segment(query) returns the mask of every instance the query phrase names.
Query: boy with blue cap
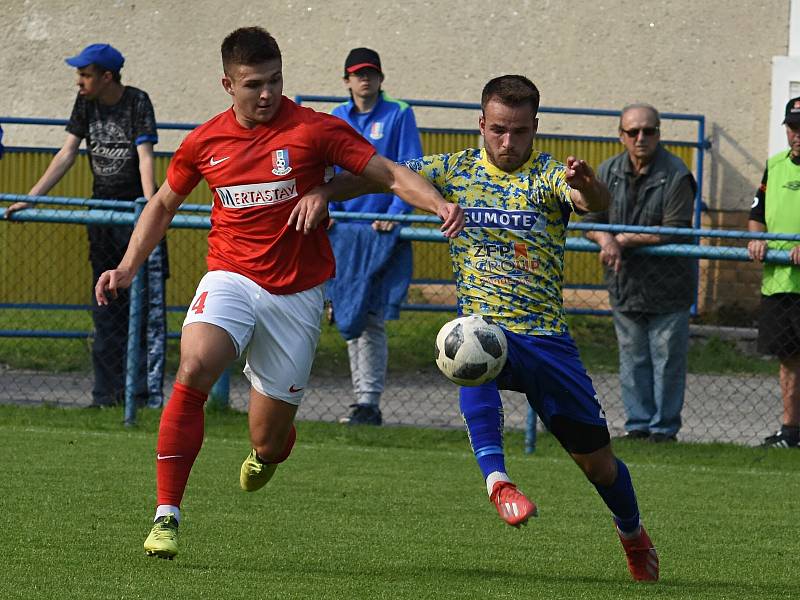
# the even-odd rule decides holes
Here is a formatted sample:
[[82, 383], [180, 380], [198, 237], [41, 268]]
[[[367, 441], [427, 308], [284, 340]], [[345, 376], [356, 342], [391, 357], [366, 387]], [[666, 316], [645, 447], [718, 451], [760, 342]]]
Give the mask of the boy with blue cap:
[[[93, 198], [131, 200], [141, 197], [149, 198], [156, 190], [153, 146], [158, 140], [153, 106], [145, 91], [121, 83], [120, 71], [125, 61], [120, 51], [108, 44], [92, 44], [64, 62], [77, 69], [78, 93], [66, 128], [67, 138], [61, 149], [56, 153], [45, 172], [27, 194], [35, 196], [47, 194], [61, 179], [75, 162], [82, 139], [86, 139], [86, 147], [93, 175]], [[92, 314], [95, 332], [92, 353], [95, 380], [92, 393], [92, 407], [116, 405], [123, 399], [125, 385], [125, 361], [128, 331], [129, 299], [128, 295], [107, 307], [93, 303]], [[163, 403], [163, 373], [166, 342], [166, 324], [164, 308], [164, 281], [167, 276], [166, 248], [163, 241], [149, 258], [146, 281], [145, 312], [146, 333], [143, 337], [143, 367], [147, 373], [137, 374], [137, 400], [157, 407]], [[102, 272], [116, 266], [125, 252], [132, 230], [131, 226], [88, 225], [89, 253], [94, 283]], [[5, 218], [31, 205], [21, 201], [12, 205], [5, 211]]]

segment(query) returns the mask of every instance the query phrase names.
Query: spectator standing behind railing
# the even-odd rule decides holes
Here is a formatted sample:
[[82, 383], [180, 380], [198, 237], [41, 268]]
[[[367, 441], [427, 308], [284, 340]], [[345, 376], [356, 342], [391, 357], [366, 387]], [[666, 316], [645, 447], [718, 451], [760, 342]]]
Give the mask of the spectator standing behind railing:
[[[93, 176], [93, 198], [131, 200], [143, 196], [149, 199], [156, 191], [153, 146], [158, 140], [153, 106], [147, 94], [139, 89], [121, 84], [120, 72], [125, 60], [118, 50], [107, 44], [91, 44], [76, 56], [66, 59], [67, 64], [76, 68], [78, 92], [66, 130], [67, 140], [51, 161], [45, 172], [31, 189], [28, 195], [45, 195], [55, 186], [73, 165], [81, 143], [85, 139]], [[93, 298], [92, 317], [95, 331], [92, 352], [94, 375], [91, 407], [118, 405], [124, 396], [129, 307], [129, 293], [126, 289], [115, 303], [100, 307]], [[165, 240], [148, 259], [145, 283], [142, 352], [148, 357], [140, 362], [144, 372], [137, 374], [136, 402], [156, 407], [163, 403], [164, 358], [166, 346], [166, 322], [164, 306], [164, 287], [168, 272]], [[102, 272], [114, 268], [122, 259], [133, 229], [129, 226], [88, 225], [89, 253], [94, 283]], [[6, 209], [5, 218], [17, 211], [30, 207], [30, 203], [18, 202]]]
[[[382, 416], [379, 404], [387, 373], [388, 349], [385, 321], [399, 318], [399, 306], [406, 296], [413, 266], [410, 241], [399, 241], [393, 221], [346, 222], [335, 225], [329, 233], [337, 265], [337, 277], [328, 284], [328, 292], [340, 332], [347, 342], [351, 376], [356, 402], [350, 406], [352, 412], [338, 421], [352, 425], [382, 425]], [[344, 82], [351, 96], [349, 101], [334, 108], [332, 114], [344, 120], [372, 144], [380, 154], [398, 163], [422, 155], [421, 143], [413, 111], [407, 103], [389, 97], [381, 88], [384, 77], [378, 52], [364, 47], [350, 50], [344, 65]], [[398, 214], [410, 213], [412, 208], [393, 193], [376, 193], [362, 196], [347, 202], [332, 202], [329, 209], [337, 211]], [[362, 268], [365, 255], [371, 256], [369, 269]]]
[[[780, 382], [783, 404], [783, 421], [780, 431], [764, 439], [763, 446], [781, 448], [800, 446], [800, 268], [800, 244], [790, 241], [751, 240], [748, 244], [748, 253], [751, 259], [762, 263], [770, 250], [789, 251], [791, 265], [764, 264], [762, 280], [759, 319], [758, 350], [763, 353], [776, 355], [780, 362]], [[751, 208], [748, 224], [748, 231], [790, 234], [800, 234], [800, 130], [800, 96], [789, 101], [786, 107], [784, 125], [790, 149], [781, 151], [769, 159]]]
[[[690, 258], [639, 256], [629, 254], [628, 249], [684, 240], [657, 234], [612, 233], [593, 231], [586, 236], [600, 245], [600, 259], [606, 267], [606, 280], [619, 349], [619, 365], [622, 399], [626, 413], [626, 437], [661, 442], [675, 441], [680, 427], [685, 388], [689, 332], [689, 310], [693, 302], [697, 276]], [[691, 227], [696, 183], [691, 173], [680, 159], [660, 145], [660, 115], [654, 107], [646, 104], [630, 104], [622, 110], [619, 126], [619, 138], [626, 150], [601, 164], [597, 175], [610, 189], [611, 201], [608, 210], [587, 215], [584, 222], [648, 226]]]

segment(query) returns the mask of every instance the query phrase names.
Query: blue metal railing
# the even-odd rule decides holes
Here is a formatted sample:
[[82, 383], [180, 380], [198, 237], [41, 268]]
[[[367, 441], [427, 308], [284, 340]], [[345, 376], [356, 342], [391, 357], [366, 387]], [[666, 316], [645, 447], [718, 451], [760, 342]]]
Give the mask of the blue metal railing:
[[[697, 114], [661, 113], [661, 119], [668, 120], [695, 122], [697, 126], [697, 135], [694, 141], [676, 140], [665, 140], [664, 143], [696, 148], [695, 175], [698, 184], [695, 197], [693, 222], [695, 228], [700, 228], [703, 207], [702, 196], [705, 152], [710, 146], [710, 142], [705, 139], [705, 116]], [[572, 108], [541, 106], [538, 112], [545, 113], [597, 117], [619, 117], [621, 112], [617, 110]], [[480, 110], [480, 104], [467, 102], [455, 102], [432, 100], [406, 99], [411, 106], [475, 111]], [[68, 120], [62, 119], [19, 117], [0, 117], [0, 124], [65, 126]], [[553, 138], [582, 141], [617, 142], [618, 138], [609, 136], [569, 135], [553, 135], [541, 133], [537, 136], [544, 139]], [[294, 100], [299, 104], [310, 102], [337, 103], [347, 101], [349, 97], [324, 95], [297, 95]], [[159, 122], [156, 127], [161, 130], [182, 130], [186, 131], [194, 129], [199, 124], [191, 123]], [[474, 129], [419, 128], [423, 131], [455, 133], [479, 133]], [[204, 205], [182, 206], [182, 212], [210, 212], [210, 207]], [[160, 156], [170, 156], [171, 152], [155, 152]], [[25, 149], [9, 147], [8, 151], [13, 152]], [[692, 314], [696, 314], [696, 302], [692, 309]], [[58, 150], [53, 147], [52, 152]]]
[[[55, 202], [75, 206], [83, 203], [89, 210], [26, 209], [12, 215], [11, 220], [17, 221], [133, 225], [144, 207], [144, 198], [135, 202], [136, 212], [122, 212], [105, 209], [104, 200], [88, 200], [72, 198], [31, 198], [0, 193], [0, 201], [31, 200], [38, 203]], [[703, 237], [800, 241], [800, 235], [776, 234], [678, 228], [584, 224], [580, 223], [569, 227], [575, 230], [600, 230], [614, 232], [653, 233], [667, 235]], [[135, 351], [141, 325], [141, 275], [137, 274], [131, 289], [131, 300], [126, 379], [125, 423], [131, 425], [135, 423], [136, 414], [133, 375], [138, 372], [139, 353]], [[642, 247], [632, 251], [638, 254], [658, 256], [685, 256], [696, 258], [745, 261], [749, 259], [746, 248], [736, 247], [702, 246], [691, 244], [665, 244], [658, 246]], [[334, 218], [361, 220], [386, 220], [437, 225], [440, 221], [437, 217], [418, 215], [387, 215], [375, 213], [333, 213]], [[439, 242], [448, 241], [436, 227], [403, 226], [400, 231], [400, 239]], [[174, 228], [209, 229], [210, 217], [178, 214], [171, 223]], [[599, 249], [596, 244], [582, 237], [569, 237], [566, 241], [567, 251], [595, 252]], [[214, 403], [227, 405], [229, 380], [226, 374], [215, 385], [211, 395]], [[769, 250], [765, 262], [790, 265], [789, 252]], [[18, 337], [38, 337], [41, 332], [29, 330], [16, 330], [0, 334], [12, 334]], [[58, 334], [52, 337], [77, 337], [78, 332], [52, 332]], [[579, 314], [599, 314], [598, 310], [580, 309], [572, 312]], [[437, 306], [432, 310], [452, 312], [453, 306]], [[14, 307], [44, 307], [49, 305], [35, 304], [27, 305], [16, 303]], [[423, 305], [408, 304], [406, 310], [420, 309]], [[4, 217], [5, 209], [0, 209], [0, 218]], [[75, 305], [56, 305], [63, 308]], [[81, 332], [81, 336], [89, 335]]]
[[[14, 117], [0, 116], [0, 125], [5, 124], [28, 125], [55, 126], [66, 126], [69, 120], [63, 119], [33, 117]], [[164, 122], [157, 122], [157, 129], [174, 130], [191, 130], [197, 127], [199, 124]]]
[[[695, 175], [698, 185], [695, 201], [694, 225], [699, 228], [701, 223], [701, 214], [703, 206], [702, 197], [705, 151], [710, 148], [710, 141], [705, 138], [705, 116], [700, 114], [676, 113], [661, 113], [661, 118], [665, 120], [684, 121], [697, 123], [697, 134], [695, 140], [664, 140], [665, 143], [692, 147], [696, 148], [696, 158]], [[538, 112], [557, 114], [604, 117], [620, 117], [621, 110], [569, 108], [540, 106]], [[468, 110], [480, 110], [480, 104], [476, 103], [412, 99], [403, 100], [412, 106], [447, 109]], [[27, 117], [12, 117], [0, 116], [0, 124], [35, 125], [65, 126], [68, 120], [62, 119]], [[297, 95], [294, 100], [299, 104], [307, 102], [337, 103], [347, 101], [349, 97], [324, 95]], [[617, 141], [617, 137], [605, 136], [585, 136], [538, 134], [542, 138], [558, 138], [589, 141]], [[163, 130], [181, 130], [188, 131], [198, 127], [195, 123], [157, 122], [157, 128]], [[477, 130], [461, 129], [419, 128], [423, 131], [451, 132], [464, 133], [470, 132], [477, 133]]]
[[[133, 211], [136, 202], [130, 201], [41, 196], [32, 196], [0, 193], [0, 202], [26, 201], [33, 205], [62, 205], [90, 208], [85, 211], [71, 211], [31, 208], [12, 214], [10, 220], [17, 221], [132, 225], [135, 219]], [[598, 231], [659, 234], [661, 235], [700, 238], [755, 239], [791, 241], [800, 241], [800, 235], [706, 229], [599, 224], [578, 222], [569, 224], [568, 229], [576, 231]], [[412, 231], [401, 230], [401, 238], [406, 239], [418, 239], [424, 241], [446, 241], [436, 227], [442, 221], [436, 216], [405, 214], [357, 213], [332, 211], [330, 216], [336, 219], [364, 220], [368, 221], [381, 220], [432, 225], [426, 228], [416, 228]], [[178, 228], [209, 228], [211, 219], [205, 216], [179, 214], [185, 212], [197, 212], [210, 213], [211, 206], [191, 204], [181, 206], [172, 226]], [[572, 237], [567, 240], [567, 250], [584, 251], [584, 242], [596, 247], [592, 242]], [[706, 258], [725, 258], [721, 255], [705, 255], [719, 248], [709, 246], [696, 249]], [[646, 254], [661, 246], [640, 249]], [[0, 218], [4, 218], [5, 208], [0, 208]], [[109, 209], [123, 209], [131, 212], [124, 212]], [[782, 262], [776, 254], [776, 262]]]
[[[68, 223], [131, 224], [135, 222], [134, 203], [114, 200], [89, 200], [72, 198], [40, 197], [0, 194], [0, 200], [11, 202], [28, 201], [35, 205], [69, 206], [90, 209], [70, 211], [34, 208], [11, 216], [11, 220]], [[671, 141], [667, 143], [696, 147], [696, 176], [698, 188], [695, 204], [695, 225], [699, 228], [702, 203], [703, 162], [708, 143], [705, 139], [705, 118], [701, 115], [662, 113], [662, 119], [694, 121], [698, 124], [697, 141]], [[178, 228], [207, 229], [210, 225], [208, 216], [186, 215], [187, 212], [210, 213], [210, 205], [183, 205], [172, 226]], [[439, 219], [417, 215], [387, 215], [335, 213], [330, 216], [336, 219], [382, 219], [411, 224], [437, 224]], [[401, 239], [442, 242], [446, 240], [435, 227], [403, 227], [400, 232]], [[540, 112], [548, 113], [611, 117], [619, 116], [620, 111], [608, 110], [540, 107]], [[68, 122], [64, 119], [0, 117], [0, 124], [64, 126]], [[407, 100], [412, 106], [474, 110], [480, 109], [480, 104], [419, 100]], [[597, 245], [581, 238], [568, 238], [567, 251], [597, 251]], [[131, 424], [135, 421], [135, 405], [129, 389], [131, 382], [126, 381], [126, 423]], [[663, 251], [667, 254], [688, 250], [685, 246], [676, 244], [637, 250], [645, 254]], [[223, 376], [212, 392], [212, 398], [227, 403], [227, 376]], [[158, 129], [192, 131], [198, 124], [159, 122]], [[616, 141], [615, 137], [595, 136], [552, 136], [540, 133], [541, 138], [555, 137], [589, 141]], [[297, 101], [340, 102], [347, 99], [341, 96], [297, 96]], [[139, 314], [135, 308], [141, 300], [132, 288], [131, 311], [131, 332], [135, 332]], [[26, 330], [27, 336], [53, 335], [59, 337], [87, 336], [85, 332], [39, 332]], [[404, 310], [431, 310], [452, 311], [454, 307], [408, 304], [403, 306]], [[688, 235], [711, 237], [746, 237], [733, 235], [729, 232], [700, 232], [689, 230]], [[137, 373], [137, 364], [129, 362], [138, 360], [138, 353], [128, 351], [128, 373]], [[769, 252], [769, 262], [788, 262], [788, 253]], [[689, 246], [693, 249], [692, 256], [711, 258], [707, 253], [708, 247]], [[459, 133], [478, 133], [474, 130], [448, 130], [427, 128], [422, 131], [447, 131]], [[634, 231], [641, 232], [641, 228], [610, 228], [606, 231]], [[687, 234], [686, 230], [678, 232], [648, 230], [669, 235]], [[741, 254], [733, 260], [745, 260], [747, 255], [741, 256], [742, 249], [733, 249]], [[41, 304], [29, 304], [27, 308], [46, 308]], [[723, 249], [715, 247], [710, 254], [721, 253]], [[167, 310], [180, 310], [182, 307], [171, 307]], [[18, 303], [12, 306], [21, 308], [26, 306]], [[576, 224], [572, 229], [584, 229]], [[132, 335], [128, 341], [139, 338]], [[11, 152], [21, 149], [10, 147]], [[57, 305], [62, 309], [68, 305]], [[7, 308], [13, 305], [0, 305]]]
[[[710, 141], [705, 138], [705, 116], [700, 114], [670, 113], [659, 113], [662, 120], [686, 121], [697, 123], [697, 133], [695, 139], [691, 141], [681, 140], [676, 141], [664, 140], [664, 143], [677, 145], [694, 147], [696, 151], [695, 177], [697, 182], [697, 189], [695, 198], [694, 223], [695, 227], [699, 228], [701, 224], [701, 215], [703, 207], [702, 194], [703, 184], [705, 151], [711, 147]], [[554, 107], [540, 106], [538, 113], [544, 113], [604, 117], [620, 117], [621, 110], [593, 109]], [[481, 106], [477, 103], [438, 101], [411, 99], [404, 99], [410, 106], [465, 110], [480, 110]], [[348, 101], [350, 97], [323, 95], [297, 95], [294, 100], [299, 104], [306, 102], [331, 103], [339, 103]], [[553, 138], [589, 141], [618, 141], [618, 137], [604, 136], [559, 135], [537, 134], [541, 138]], [[460, 132], [473, 132], [477, 134], [478, 130], [456, 130]], [[451, 130], [435, 129], [435, 131], [457, 131]]]

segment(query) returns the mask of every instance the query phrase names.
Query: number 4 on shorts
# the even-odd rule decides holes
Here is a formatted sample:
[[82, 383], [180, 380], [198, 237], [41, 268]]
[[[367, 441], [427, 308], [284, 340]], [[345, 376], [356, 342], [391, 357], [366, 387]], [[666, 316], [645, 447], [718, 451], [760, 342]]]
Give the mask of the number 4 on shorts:
[[194, 311], [197, 314], [202, 314], [205, 307], [205, 303], [208, 293], [207, 291], [204, 291], [197, 299], [192, 306], [190, 310]]

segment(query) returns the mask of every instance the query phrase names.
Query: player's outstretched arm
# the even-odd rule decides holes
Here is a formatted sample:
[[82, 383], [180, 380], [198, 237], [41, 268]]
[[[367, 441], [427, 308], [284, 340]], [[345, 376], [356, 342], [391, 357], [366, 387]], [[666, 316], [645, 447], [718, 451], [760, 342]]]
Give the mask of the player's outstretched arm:
[[102, 273], [95, 286], [95, 296], [99, 305], [107, 305], [109, 301], [108, 295], [115, 299], [119, 289], [129, 288], [137, 270], [164, 236], [178, 208], [186, 196], [175, 193], [166, 181], [161, 187], [147, 202], [133, 232], [125, 254], [117, 268]]
[[310, 191], [297, 204], [290, 215], [289, 224], [307, 233], [315, 228], [327, 214], [327, 203], [333, 201], [344, 201], [364, 194], [390, 191], [401, 198], [410, 205], [437, 215], [442, 219], [443, 223], [440, 229], [446, 237], [456, 237], [464, 227], [464, 214], [460, 206], [445, 201], [436, 189], [426, 180], [403, 165], [399, 165], [381, 156], [376, 154], [370, 160], [360, 176], [345, 172], [339, 173], [329, 182]]
[[298, 202], [293, 209], [288, 220], [288, 225], [307, 234], [314, 230], [328, 214], [328, 206], [329, 202], [350, 200], [363, 194], [385, 192], [387, 188], [361, 176], [357, 176], [347, 171], [341, 171], [325, 184], [314, 188], [305, 194]]
[[446, 237], [455, 238], [464, 228], [464, 216], [463, 209], [456, 204], [445, 201], [438, 190], [425, 179], [405, 166], [393, 162], [379, 155], [374, 155], [362, 173], [362, 176], [377, 184], [383, 185], [396, 195], [412, 206], [439, 216], [444, 221], [440, 229]]
[[606, 185], [599, 180], [590, 166], [583, 160], [571, 156], [567, 158], [565, 178], [571, 189], [571, 198], [574, 205], [578, 210], [585, 212], [595, 212], [604, 210], [609, 206], [610, 195]]

